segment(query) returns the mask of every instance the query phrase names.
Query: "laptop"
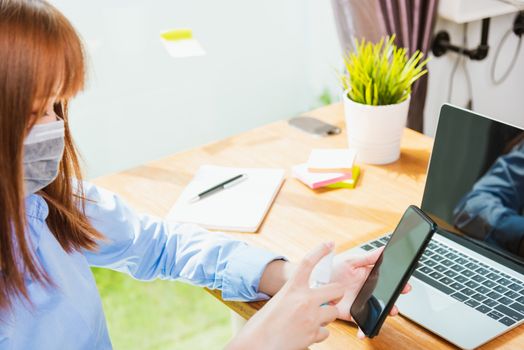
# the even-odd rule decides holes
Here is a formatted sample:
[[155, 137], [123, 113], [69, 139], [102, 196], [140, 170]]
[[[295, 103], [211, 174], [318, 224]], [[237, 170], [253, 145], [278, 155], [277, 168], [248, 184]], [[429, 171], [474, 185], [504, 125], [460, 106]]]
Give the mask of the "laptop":
[[[409, 294], [400, 296], [397, 303], [401, 314], [434, 333], [463, 349], [473, 349], [524, 323], [524, 217], [524, 130], [460, 108], [445, 104], [441, 109], [421, 207], [440, 227], [419, 261], [419, 265], [410, 280], [413, 289]], [[338, 255], [337, 259], [372, 251], [388, 243], [390, 233]]]

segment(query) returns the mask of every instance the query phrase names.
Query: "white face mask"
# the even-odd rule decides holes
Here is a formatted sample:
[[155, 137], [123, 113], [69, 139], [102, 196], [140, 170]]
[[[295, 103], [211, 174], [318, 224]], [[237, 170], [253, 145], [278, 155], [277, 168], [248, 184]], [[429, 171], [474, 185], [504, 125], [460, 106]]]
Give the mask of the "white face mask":
[[24, 170], [24, 178], [25, 194], [28, 195], [37, 192], [54, 181], [58, 175], [58, 168], [64, 152], [64, 143], [65, 131], [63, 119], [53, 122], [34, 125], [24, 142], [24, 158], [23, 162]]

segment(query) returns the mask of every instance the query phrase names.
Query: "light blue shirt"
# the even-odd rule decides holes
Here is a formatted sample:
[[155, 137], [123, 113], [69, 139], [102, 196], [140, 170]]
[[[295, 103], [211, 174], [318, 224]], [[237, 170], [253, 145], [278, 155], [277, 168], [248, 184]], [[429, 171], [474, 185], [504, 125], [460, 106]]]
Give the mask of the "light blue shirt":
[[100, 298], [90, 266], [104, 267], [127, 273], [137, 279], [148, 280], [158, 278], [184, 281], [195, 285], [222, 290], [223, 299], [243, 301], [266, 299], [266, 295], [258, 292], [259, 281], [264, 268], [270, 261], [282, 258], [267, 251], [233, 240], [222, 234], [208, 232], [194, 225], [168, 223], [148, 215], [138, 215], [117, 196], [86, 182], [86, 213], [94, 226], [107, 237], [107, 241], [101, 242], [97, 252], [84, 251], [69, 253], [65, 252], [48, 228], [45, 221], [48, 214], [48, 206], [41, 196], [31, 195], [26, 198], [26, 210], [30, 240], [34, 248], [34, 254], [56, 286], [46, 288], [30, 280], [25, 279], [32, 306], [25, 305], [22, 301], [15, 301], [10, 313], [2, 313], [0, 323], [0, 349], [112, 349]]

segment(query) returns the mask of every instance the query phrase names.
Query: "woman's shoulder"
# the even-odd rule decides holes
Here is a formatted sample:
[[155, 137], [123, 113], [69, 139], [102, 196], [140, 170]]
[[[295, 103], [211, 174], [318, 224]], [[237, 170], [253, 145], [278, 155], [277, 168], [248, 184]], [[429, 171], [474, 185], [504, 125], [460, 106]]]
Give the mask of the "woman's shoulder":
[[49, 210], [48, 206], [46, 202], [40, 195], [35, 194], [31, 194], [25, 197], [25, 210], [26, 214], [29, 218], [41, 220], [45, 220], [49, 214]]

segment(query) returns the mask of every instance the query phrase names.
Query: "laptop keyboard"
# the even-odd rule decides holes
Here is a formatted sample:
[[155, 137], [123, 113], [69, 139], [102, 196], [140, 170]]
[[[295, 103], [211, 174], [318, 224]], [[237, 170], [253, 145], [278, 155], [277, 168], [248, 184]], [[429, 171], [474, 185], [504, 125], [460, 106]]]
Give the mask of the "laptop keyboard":
[[[524, 286], [523, 282], [462, 253], [440, 242], [432, 240], [424, 252], [419, 262], [419, 266], [412, 275], [468, 306], [492, 318], [505, 325], [510, 326], [524, 319]], [[371, 251], [386, 245], [391, 236], [390, 234], [361, 246], [365, 251]]]

